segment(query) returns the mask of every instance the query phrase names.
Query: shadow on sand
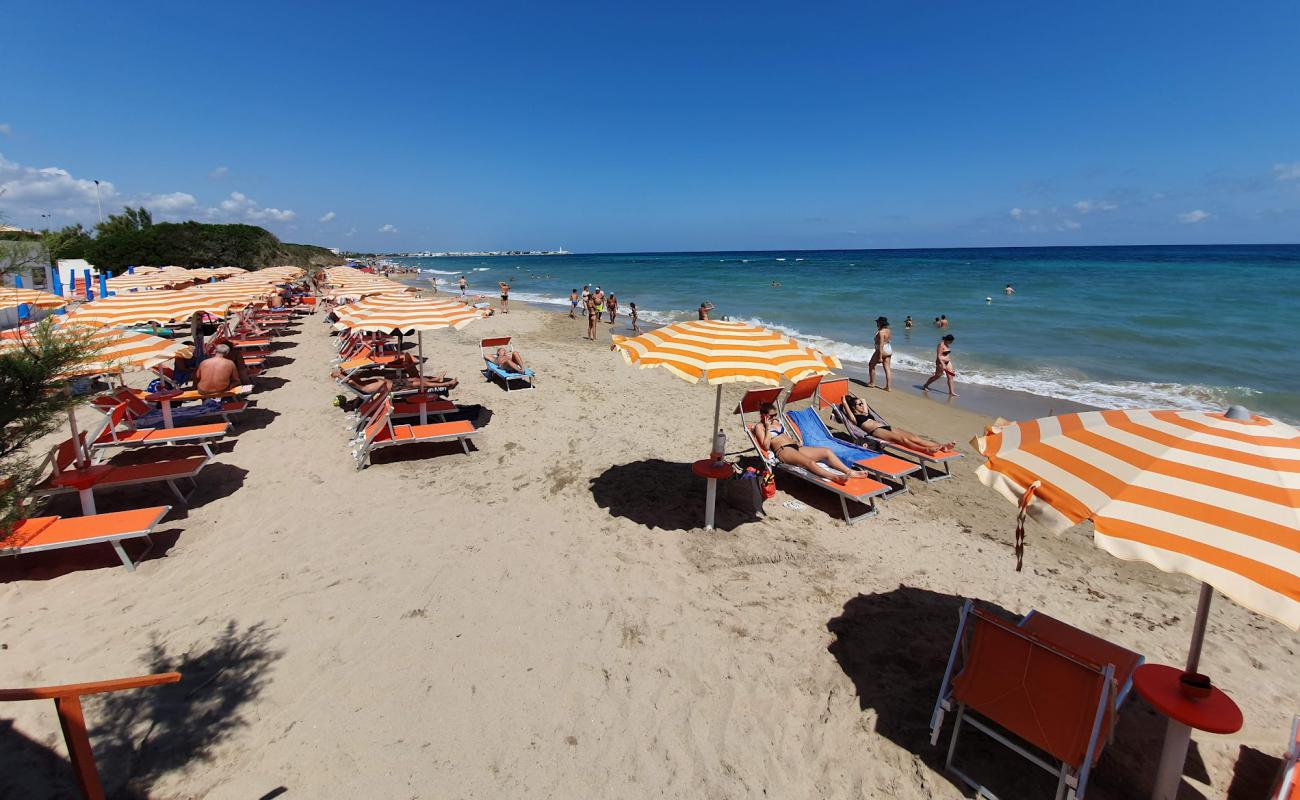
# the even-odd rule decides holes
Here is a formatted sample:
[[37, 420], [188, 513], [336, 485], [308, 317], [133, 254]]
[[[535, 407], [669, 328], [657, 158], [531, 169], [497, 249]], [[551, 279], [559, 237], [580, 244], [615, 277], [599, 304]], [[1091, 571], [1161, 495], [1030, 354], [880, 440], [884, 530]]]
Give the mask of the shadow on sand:
[[[270, 647], [271, 634], [262, 624], [241, 629], [232, 621], [210, 646], [175, 655], [156, 642], [145, 655], [140, 673], [179, 671], [183, 677], [179, 683], [85, 698], [86, 714], [96, 763], [108, 796], [125, 800], [149, 800], [151, 787], [162, 775], [185, 768], [203, 769], [202, 764], [212, 760], [220, 746], [245, 723], [244, 708], [258, 697], [268, 680], [268, 670], [280, 654]], [[38, 800], [79, 796], [61, 741], [51, 747], [37, 742], [14, 728], [10, 720], [0, 720], [0, 796]], [[48, 714], [55, 716], [50, 701], [30, 701], [48, 705]]]
[[[692, 473], [691, 464], [651, 459], [612, 466], [589, 482], [596, 505], [608, 510], [611, 516], [620, 517], [650, 528], [685, 531], [703, 528], [706, 496], [706, 481]], [[729, 506], [724, 500], [723, 481], [720, 485], [716, 507], [715, 528], [729, 531], [758, 518]]]
[[[861, 709], [875, 717], [874, 731], [917, 756], [934, 774], [966, 791], [965, 785], [945, 771], [944, 762], [955, 715], [948, 714], [937, 746], [930, 745], [930, 717], [950, 652], [964, 598], [903, 585], [893, 591], [857, 596], [845, 603], [842, 614], [827, 622], [827, 629], [836, 639], [827, 647], [847, 677], [853, 681]], [[1134, 694], [1123, 708], [1112, 739], [1091, 775], [1087, 795], [1092, 800], [1147, 797], [1151, 793], [1166, 722]], [[955, 762], [1001, 797], [1052, 797], [1056, 783], [1052, 776], [972, 728], [963, 730]], [[1203, 781], [1209, 777], [1195, 742], [1189, 751], [1185, 774]], [[1240, 779], [1244, 785], [1255, 786], [1268, 769], [1239, 763], [1238, 770], [1250, 773]], [[1006, 616], [1019, 616], [1013, 612], [976, 600], [984, 609]], [[1184, 783], [1180, 799], [1202, 797], [1192, 787]]]

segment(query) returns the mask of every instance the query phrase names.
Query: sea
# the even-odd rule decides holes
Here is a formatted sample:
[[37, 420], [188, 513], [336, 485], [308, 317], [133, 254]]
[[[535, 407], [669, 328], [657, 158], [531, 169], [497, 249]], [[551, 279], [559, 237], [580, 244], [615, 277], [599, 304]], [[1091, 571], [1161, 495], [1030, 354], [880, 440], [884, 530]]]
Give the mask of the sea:
[[[421, 280], [437, 277], [440, 291], [454, 291], [458, 277], [465, 274], [472, 291], [494, 296], [502, 279], [512, 285], [511, 298], [567, 312], [570, 289], [596, 285], [617, 296], [623, 313], [635, 301], [643, 322], [661, 324], [693, 318], [704, 300], [716, 306], [711, 316], [760, 323], [852, 363], [870, 359], [876, 317], [888, 317], [893, 332], [894, 364], [901, 369], [930, 373], [937, 341], [944, 332], [955, 335], [952, 354], [960, 383], [981, 384], [1105, 408], [1221, 409], [1234, 404], [1293, 423], [1300, 422], [1300, 375], [1295, 338], [1300, 331], [1300, 245], [1183, 246], [643, 253], [393, 259], [422, 270]], [[933, 326], [940, 314], [950, 322], [946, 332]], [[628, 324], [622, 312], [617, 331], [624, 334]]]

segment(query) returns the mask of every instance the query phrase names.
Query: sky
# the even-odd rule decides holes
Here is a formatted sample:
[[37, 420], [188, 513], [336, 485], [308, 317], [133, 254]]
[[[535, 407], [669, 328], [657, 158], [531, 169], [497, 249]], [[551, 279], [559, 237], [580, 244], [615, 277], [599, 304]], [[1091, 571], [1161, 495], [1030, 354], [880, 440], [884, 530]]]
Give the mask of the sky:
[[290, 241], [378, 251], [566, 248], [574, 252], [1280, 242], [1300, 242], [1300, 2], [883, 3], [281, 3], [263, 3], [21, 3], [7, 10], [0, 50], [0, 218], [32, 228], [97, 220], [95, 179], [105, 214], [142, 203], [161, 219], [255, 223]]

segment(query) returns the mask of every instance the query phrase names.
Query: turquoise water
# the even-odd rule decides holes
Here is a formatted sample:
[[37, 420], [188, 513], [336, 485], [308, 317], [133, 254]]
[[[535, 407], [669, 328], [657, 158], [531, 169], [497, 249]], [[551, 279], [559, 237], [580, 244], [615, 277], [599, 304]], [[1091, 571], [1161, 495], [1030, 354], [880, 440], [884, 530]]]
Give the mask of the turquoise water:
[[[1290, 421], [1300, 420], [1300, 377], [1296, 377], [1294, 336], [1300, 324], [1300, 245], [1254, 246], [1120, 247], [625, 254], [525, 257], [397, 259], [438, 276], [441, 289], [453, 290], [458, 276], [465, 273], [473, 289], [494, 295], [497, 280], [510, 280], [514, 298], [568, 309], [568, 290], [590, 284], [616, 293], [623, 309], [635, 301], [645, 321], [664, 322], [693, 318], [701, 300], [715, 304], [714, 317], [758, 321], [847, 360], [867, 361], [876, 316], [888, 316], [894, 327], [895, 366], [929, 372], [939, 332], [931, 325], [935, 316], [947, 315], [956, 339], [953, 354], [960, 381], [1010, 388], [1107, 407], [1221, 408], [1233, 402]], [[909, 314], [917, 325], [909, 334], [902, 323]], [[1011, 298], [1002, 293], [1007, 282], [1017, 290]]]

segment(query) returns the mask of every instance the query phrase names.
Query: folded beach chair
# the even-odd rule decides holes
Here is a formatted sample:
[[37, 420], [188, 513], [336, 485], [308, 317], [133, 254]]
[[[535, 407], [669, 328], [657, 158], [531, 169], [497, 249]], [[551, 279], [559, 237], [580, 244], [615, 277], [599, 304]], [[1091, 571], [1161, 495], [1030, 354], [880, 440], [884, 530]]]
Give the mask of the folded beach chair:
[[1293, 720], [1291, 730], [1288, 749], [1284, 755], [1278, 778], [1275, 784], [1274, 790], [1269, 796], [1270, 800], [1300, 800], [1300, 768], [1297, 764], [1300, 759], [1300, 715]]
[[822, 376], [814, 376], [797, 382], [789, 391], [780, 407], [785, 419], [802, 445], [825, 447], [831, 450], [844, 462], [861, 468], [871, 473], [879, 479], [893, 486], [890, 495], [907, 493], [907, 477], [921, 469], [920, 465], [836, 439], [813, 407], [789, 412], [789, 404], [815, 397]]
[[9, 534], [0, 539], [0, 556], [11, 556], [79, 546], [107, 543], [111, 545], [127, 570], [134, 571], [136, 565], [127, 554], [122, 543], [132, 539], [144, 539], [148, 545], [138, 558], [143, 557], [152, 547], [152, 541], [149, 537], [159, 522], [171, 510], [170, 505], [72, 518], [63, 518], [56, 516], [33, 518], [20, 521]]
[[71, 765], [82, 796], [85, 800], [103, 800], [105, 795], [95, 764], [81, 702], [81, 696], [135, 689], [180, 681], [181, 673], [171, 672], [136, 677], [68, 685], [11, 689], [0, 689], [0, 702], [39, 700], [53, 699], [63, 733]]
[[368, 465], [373, 450], [397, 445], [450, 441], [458, 441], [467, 456], [469, 452], [468, 441], [478, 432], [468, 420], [434, 423], [424, 425], [394, 424], [392, 419], [393, 405], [391, 398], [386, 398], [365, 423], [362, 434], [355, 440], [352, 452], [359, 470]]
[[[763, 403], [775, 402], [781, 392], [780, 388], [749, 390], [742, 399], [735, 412], [741, 416], [741, 424], [750, 442], [769, 469], [774, 469], [809, 482], [838, 495], [845, 523], [851, 523], [873, 516], [877, 513], [875, 498], [889, 493], [890, 487], [871, 478], [861, 477], [850, 478], [844, 486], [822, 478], [800, 467], [782, 462], [760, 445], [751, 425], [746, 419], [744, 414], [755, 413]], [[848, 501], [867, 507], [866, 511], [856, 515], [850, 515]]]
[[[887, 451], [920, 464], [922, 469], [919, 476], [927, 483], [951, 478], [951, 462], [963, 457], [961, 453], [931, 454], [911, 449], [867, 434], [851, 420], [846, 418], [839, 405], [849, 394], [848, 389], [849, 383], [847, 378], [821, 382], [817, 397], [818, 405], [829, 405], [832, 419], [841, 425], [854, 442], [868, 445], [882, 452]], [[872, 417], [887, 428], [889, 424], [872, 409]]]
[[137, 428], [129, 423], [127, 403], [119, 403], [105, 417], [103, 424], [89, 438], [89, 448], [93, 461], [102, 461], [108, 448], [119, 447], [123, 448], [162, 445], [200, 445], [209, 458], [215, 457], [209, 445], [228, 434], [232, 425], [228, 422], [169, 428]]
[[1055, 798], [1084, 798], [1090, 773], [1110, 736], [1119, 708], [1131, 692], [1133, 672], [1144, 662], [1143, 656], [1035, 611], [1014, 623], [977, 608], [968, 600], [962, 605], [958, 628], [931, 719], [931, 743], [937, 745], [945, 713], [957, 709], [945, 767], [981, 795], [993, 796], [982, 784], [952, 764], [963, 723], [967, 723], [1059, 778]]
[[484, 376], [489, 380], [495, 378], [499, 379], [506, 390], [510, 391], [512, 382], [526, 382], [526, 386], [518, 388], [534, 389], [534, 372], [530, 367], [522, 373], [512, 372], [499, 367], [491, 358], [489, 351], [493, 351], [499, 347], [505, 347], [509, 352], [513, 352], [510, 336], [481, 339], [480, 347], [485, 363]]
[[[68, 439], [53, 447], [38, 470], [43, 474], [47, 465], [51, 468], [50, 474], [35, 485], [31, 494], [40, 496], [76, 492], [87, 489], [100, 490], [140, 484], [165, 482], [182, 503], [187, 502], [189, 495], [181, 493], [175, 481], [186, 479], [193, 484], [190, 494], [197, 488], [196, 476], [210, 460], [211, 456], [196, 456], [180, 459], [124, 465], [92, 464], [84, 449], [87, 436], [83, 431], [78, 444]], [[85, 466], [76, 468], [77, 446], [82, 447]]]

